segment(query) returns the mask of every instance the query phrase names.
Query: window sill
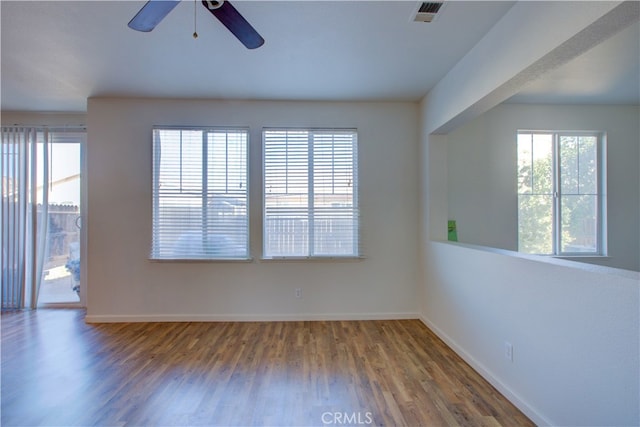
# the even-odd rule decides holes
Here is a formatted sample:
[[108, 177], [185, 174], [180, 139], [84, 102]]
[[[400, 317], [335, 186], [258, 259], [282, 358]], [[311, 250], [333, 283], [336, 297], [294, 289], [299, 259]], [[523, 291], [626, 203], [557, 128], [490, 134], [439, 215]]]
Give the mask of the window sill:
[[574, 255], [542, 255], [558, 259], [564, 259], [568, 260], [575, 259], [582, 259], [580, 260], [589, 259], [610, 259], [610, 257], [605, 255], [595, 255], [597, 254], [581, 255], [576, 254]]
[[328, 262], [358, 262], [363, 260], [366, 258], [363, 256], [302, 256], [298, 257], [292, 256], [286, 256], [282, 257], [268, 257], [260, 258], [260, 262]]
[[155, 263], [250, 263], [254, 261], [254, 258], [221, 258], [199, 259], [165, 259], [163, 258], [159, 259], [153, 258], [149, 258], [149, 261]]

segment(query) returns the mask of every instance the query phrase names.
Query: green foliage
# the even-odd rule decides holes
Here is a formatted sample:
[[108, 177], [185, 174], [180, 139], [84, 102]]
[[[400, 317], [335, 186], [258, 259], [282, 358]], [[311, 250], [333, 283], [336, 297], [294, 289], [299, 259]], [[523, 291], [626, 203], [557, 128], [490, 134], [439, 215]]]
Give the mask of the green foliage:
[[544, 188], [552, 188], [552, 179], [548, 172], [551, 171], [552, 163], [551, 155], [530, 164], [519, 164], [518, 173], [518, 186], [519, 190], [518, 203], [518, 246], [520, 252], [539, 254], [551, 254], [553, 250], [552, 238], [553, 234], [553, 193], [539, 194], [534, 193], [534, 185]]

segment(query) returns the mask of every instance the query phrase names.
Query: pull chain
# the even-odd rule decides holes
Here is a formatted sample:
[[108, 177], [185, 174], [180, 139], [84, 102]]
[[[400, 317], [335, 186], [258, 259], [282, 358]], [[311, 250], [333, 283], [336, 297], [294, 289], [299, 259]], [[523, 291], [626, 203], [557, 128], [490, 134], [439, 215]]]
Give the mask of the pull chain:
[[197, 0], [194, 0], [194, 29], [193, 38], [196, 39], [198, 38], [197, 29]]

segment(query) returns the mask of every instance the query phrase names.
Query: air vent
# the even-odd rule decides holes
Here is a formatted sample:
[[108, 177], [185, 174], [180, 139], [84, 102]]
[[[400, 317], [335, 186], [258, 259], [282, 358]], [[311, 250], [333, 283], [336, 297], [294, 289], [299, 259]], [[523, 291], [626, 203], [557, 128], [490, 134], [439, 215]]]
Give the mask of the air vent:
[[417, 22], [433, 22], [441, 8], [444, 2], [421, 2], [418, 6], [413, 20]]

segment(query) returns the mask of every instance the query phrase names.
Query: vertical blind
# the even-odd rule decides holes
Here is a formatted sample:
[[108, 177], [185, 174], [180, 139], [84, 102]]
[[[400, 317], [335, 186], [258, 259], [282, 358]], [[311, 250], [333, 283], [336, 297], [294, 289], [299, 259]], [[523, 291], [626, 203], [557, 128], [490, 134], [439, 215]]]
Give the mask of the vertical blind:
[[0, 240], [2, 248], [1, 264], [2, 308], [19, 309], [27, 307], [36, 308], [43, 269], [48, 218], [48, 190], [49, 180], [48, 163], [50, 134], [47, 129], [12, 127], [2, 127], [2, 138], [0, 168], [2, 202], [0, 208], [1, 219]]
[[357, 131], [351, 130], [264, 129], [263, 133], [264, 177], [264, 247], [263, 254], [264, 258], [285, 257], [358, 257], [360, 253], [357, 165]]
[[153, 234], [151, 259], [249, 259], [247, 164], [248, 133], [246, 129], [194, 128], [156, 128], [153, 132]]

